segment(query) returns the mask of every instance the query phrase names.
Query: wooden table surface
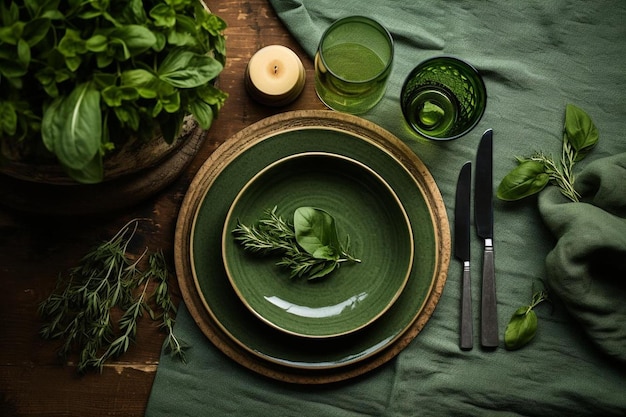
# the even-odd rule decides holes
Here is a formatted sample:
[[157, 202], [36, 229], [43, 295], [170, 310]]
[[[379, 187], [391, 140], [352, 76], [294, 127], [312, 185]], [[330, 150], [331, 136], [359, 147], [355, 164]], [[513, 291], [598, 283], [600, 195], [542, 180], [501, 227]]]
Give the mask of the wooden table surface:
[[[148, 218], [139, 226], [138, 235], [144, 245], [152, 250], [163, 249], [172, 270], [173, 240], [178, 210], [190, 183], [200, 166], [221, 143], [241, 129], [270, 115], [297, 109], [324, 109], [314, 93], [312, 62], [290, 35], [266, 0], [205, 0], [211, 10], [227, 21], [227, 64], [220, 78], [220, 87], [230, 95], [199, 153], [177, 181], [155, 197], [120, 212], [83, 218], [51, 218], [20, 213], [0, 206], [0, 280], [3, 285], [3, 298], [0, 304], [0, 416], [143, 416], [157, 368], [164, 335], [158, 328], [158, 323], [145, 319], [140, 322], [136, 343], [126, 354], [105, 366], [101, 374], [94, 372], [79, 376], [76, 371], [76, 357], [60, 363], [56, 355], [58, 341], [43, 340], [38, 333], [42, 323], [37, 311], [38, 306], [54, 289], [57, 275], [76, 265], [89, 248], [109, 238], [128, 221], [134, 218]], [[281, 44], [290, 47], [301, 57], [307, 72], [305, 91], [294, 103], [282, 108], [265, 107], [252, 101], [244, 90], [243, 75], [248, 61], [255, 51], [269, 44]], [[176, 286], [175, 274], [171, 283]]]

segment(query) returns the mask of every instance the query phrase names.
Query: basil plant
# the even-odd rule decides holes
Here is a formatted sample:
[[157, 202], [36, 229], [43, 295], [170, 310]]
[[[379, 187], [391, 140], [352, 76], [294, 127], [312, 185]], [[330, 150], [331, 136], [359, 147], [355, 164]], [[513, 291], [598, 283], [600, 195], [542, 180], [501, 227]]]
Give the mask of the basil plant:
[[224, 21], [208, 11], [200, 0], [0, 0], [0, 147], [2, 155], [19, 155], [21, 160], [41, 161], [49, 157], [56, 159], [71, 177], [82, 183], [96, 183], [103, 179], [103, 157], [133, 137], [148, 140], [160, 131], [167, 142], [172, 142], [179, 134], [185, 115], [192, 114], [202, 128], [208, 129], [228, 96], [213, 85], [225, 62]]

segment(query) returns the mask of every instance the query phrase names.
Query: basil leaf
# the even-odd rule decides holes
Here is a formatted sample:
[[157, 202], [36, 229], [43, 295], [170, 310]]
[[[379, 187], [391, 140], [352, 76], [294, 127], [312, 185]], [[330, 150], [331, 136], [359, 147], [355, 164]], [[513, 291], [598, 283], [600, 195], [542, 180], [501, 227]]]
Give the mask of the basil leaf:
[[149, 71], [141, 69], [136, 69], [125, 71], [121, 74], [121, 82], [122, 86], [131, 87], [135, 88], [140, 96], [141, 97], [150, 99], [158, 96], [157, 88], [159, 81], [157, 77]]
[[43, 142], [45, 146], [50, 152], [55, 153], [56, 144], [56, 140], [62, 136], [63, 128], [64, 130], [65, 115], [61, 114], [61, 107], [63, 100], [61, 96], [52, 102], [44, 112], [42, 120], [41, 133]]
[[112, 63], [114, 59], [113, 55], [108, 53], [108, 49], [107, 52], [103, 53], [98, 53], [96, 56], [97, 67], [100, 68], [104, 68], [111, 64]]
[[113, 57], [117, 60], [122, 62], [130, 59], [132, 55], [130, 50], [126, 44], [123, 39], [117, 38], [111, 38], [109, 41], [109, 45], [110, 49], [113, 53]]
[[17, 115], [14, 106], [9, 102], [0, 102], [0, 133], [4, 132], [11, 136], [15, 135], [17, 128]]
[[1, 17], [3, 24], [7, 25], [19, 19], [19, 7], [17, 2], [11, 2], [8, 11], [6, 8], [5, 2], [2, 2], [0, 9], [2, 13]]
[[0, 27], [0, 41], [5, 42], [12, 45], [17, 45], [17, 43], [21, 38], [24, 30], [25, 22], [17, 21], [10, 26]]
[[227, 25], [225, 21], [217, 15], [213, 14], [203, 16], [205, 17], [202, 20], [201, 26], [209, 33], [214, 36], [219, 36], [220, 33], [226, 29]]
[[101, 154], [98, 152], [90, 162], [80, 169], [65, 168], [68, 175], [77, 181], [81, 183], [88, 184], [93, 184], [98, 183], [102, 181], [104, 176], [103, 162]]
[[550, 178], [546, 172], [546, 168], [543, 162], [532, 160], [524, 160], [504, 177], [498, 187], [496, 195], [500, 200], [511, 201], [518, 200], [539, 192], [548, 184]]
[[309, 276], [308, 275], [307, 280], [311, 281], [314, 280], [321, 278], [329, 274], [337, 268], [338, 268], [339, 264], [338, 262], [324, 262], [322, 265]]
[[334, 260], [339, 258], [339, 254], [338, 254], [336, 249], [331, 246], [325, 245], [327, 246], [321, 246], [315, 250], [312, 254], [313, 257], [317, 259], [321, 259]]
[[108, 48], [108, 40], [106, 36], [102, 35], [95, 35], [86, 40], [85, 46], [88, 50], [92, 52], [106, 52]]
[[60, 41], [57, 49], [63, 56], [67, 58], [71, 58], [75, 57], [80, 54], [83, 54], [87, 52], [86, 42], [81, 38], [79, 31], [71, 29], [67, 29], [64, 36]]
[[20, 39], [17, 44], [18, 58], [19, 63], [26, 69], [30, 63], [31, 59], [31, 49], [28, 43], [24, 39]]
[[162, 105], [164, 110], [169, 113], [173, 113], [177, 112], [180, 108], [181, 102], [180, 98], [180, 94], [178, 91], [166, 97], [162, 97], [158, 100]]
[[97, 72], [99, 73], [94, 73], [92, 77], [92, 81], [95, 87], [100, 90], [112, 85], [117, 85], [118, 83], [117, 81], [119, 76], [116, 74], [103, 73]]
[[167, 35], [167, 40], [169, 44], [178, 46], [183, 47], [188, 47], [192, 48], [197, 45], [197, 42], [191, 33], [182, 31], [172, 31]]
[[190, 110], [194, 117], [198, 122], [202, 129], [209, 129], [212, 123], [214, 118], [214, 114], [212, 109], [210, 105], [201, 100], [195, 100], [189, 104]]
[[166, 4], [158, 4], [150, 10], [149, 15], [154, 19], [156, 27], [162, 27], [171, 28], [175, 26], [176, 22], [176, 13], [174, 9], [170, 6]]
[[599, 137], [598, 130], [588, 114], [583, 110], [572, 104], [567, 104], [566, 109], [564, 129], [564, 140], [568, 141], [577, 153], [575, 161], [583, 159], [592, 148], [597, 144]]
[[139, 94], [136, 88], [132, 87], [126, 86], [119, 87], [115, 85], [110, 85], [102, 90], [101, 94], [104, 101], [109, 107], [116, 107], [121, 106], [123, 100], [130, 101], [135, 101], [139, 98]]
[[162, 63], [157, 72], [160, 79], [175, 87], [184, 88], [191, 88], [198, 87], [209, 82], [216, 77], [221, 71], [223, 67], [217, 60], [208, 56], [196, 54], [192, 52], [180, 49], [176, 49], [169, 53]]
[[27, 73], [27, 68], [23, 65], [16, 59], [12, 58], [6, 58], [0, 57], [0, 75], [8, 78], [8, 79], [21, 77]]
[[122, 126], [126, 126], [134, 131], [138, 130], [140, 122], [140, 117], [138, 112], [136, 108], [129, 106], [122, 106], [120, 107], [113, 107], [114, 113], [120, 122]]
[[156, 42], [155, 43], [152, 47], [153, 50], [159, 52], [163, 50], [165, 48], [167, 41], [166, 35], [160, 32], [156, 32], [158, 33], [155, 33]]
[[110, 37], [120, 39], [129, 50], [131, 55], [135, 56], [151, 48], [156, 42], [156, 36], [148, 29], [139, 25], [129, 25], [124, 27], [116, 28], [111, 32]]
[[147, 18], [145, 10], [143, 4], [143, 0], [128, 0], [126, 4], [122, 10], [122, 15], [127, 22], [132, 22], [138, 24], [145, 24]]
[[37, 15], [40, 7], [40, 0], [24, 0], [24, 5], [27, 9], [30, 15], [33, 16]]
[[178, 112], [170, 114], [166, 112], [165, 116], [161, 114], [158, 119], [159, 127], [167, 144], [172, 144], [181, 130], [184, 118], [184, 112]]
[[51, 27], [51, 23], [50, 19], [46, 18], [35, 18], [24, 26], [23, 38], [28, 42], [29, 46], [34, 46], [44, 39], [46, 35]]
[[195, 20], [189, 16], [177, 15], [175, 28], [170, 31], [167, 36], [168, 42], [173, 45], [186, 46], [193, 49], [199, 46], [197, 39], [198, 39], [198, 35], [197, 24]]
[[54, 117], [65, 118], [57, 123], [63, 123], [62, 133], [56, 137], [54, 148], [56, 154], [62, 164], [68, 168], [80, 170], [90, 163], [99, 151], [102, 133], [102, 115], [100, 105], [100, 93], [88, 83], [84, 83], [77, 86], [62, 102]]
[[122, 72], [121, 77], [121, 81], [123, 85], [132, 86], [142, 86], [149, 85], [156, 81], [156, 76], [149, 71], [142, 69], [134, 69]]
[[196, 91], [198, 95], [202, 100], [210, 105], [217, 105], [219, 110], [224, 103], [228, 96], [229, 95], [210, 84], [204, 86], [197, 89]]
[[512, 316], [505, 330], [505, 347], [509, 350], [519, 349], [531, 341], [535, 336], [537, 328], [537, 318], [536, 313], [532, 310], [530, 306], [525, 306], [517, 309]]
[[339, 259], [339, 251], [340, 245], [338, 239], [334, 218], [329, 214], [322, 210], [310, 207], [300, 207], [294, 211], [294, 228], [296, 241], [304, 250], [317, 259], [322, 259], [335, 260]]

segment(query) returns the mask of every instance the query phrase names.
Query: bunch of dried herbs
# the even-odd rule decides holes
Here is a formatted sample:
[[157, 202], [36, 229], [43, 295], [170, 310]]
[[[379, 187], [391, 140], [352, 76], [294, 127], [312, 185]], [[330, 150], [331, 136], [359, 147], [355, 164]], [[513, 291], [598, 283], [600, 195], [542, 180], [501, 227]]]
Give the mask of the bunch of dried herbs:
[[64, 360], [74, 352], [78, 353], [77, 371], [81, 373], [94, 368], [101, 371], [106, 361], [119, 356], [128, 350], [131, 344], [136, 342], [138, 320], [146, 313], [151, 319], [160, 321], [160, 326], [166, 331], [165, 350], [184, 362], [186, 345], [174, 335], [173, 328], [176, 310], [168, 284], [169, 272], [162, 251], [149, 253], [147, 249], [135, 260], [128, 252], [128, 248], [137, 230], [139, 220], [133, 220], [124, 226], [113, 238], [100, 244], [82, 258], [77, 266], [69, 270], [67, 275], [59, 275], [57, 287], [49, 297], [40, 304], [39, 311], [44, 323], [39, 334], [46, 339], [60, 339], [62, 343], [57, 353]]

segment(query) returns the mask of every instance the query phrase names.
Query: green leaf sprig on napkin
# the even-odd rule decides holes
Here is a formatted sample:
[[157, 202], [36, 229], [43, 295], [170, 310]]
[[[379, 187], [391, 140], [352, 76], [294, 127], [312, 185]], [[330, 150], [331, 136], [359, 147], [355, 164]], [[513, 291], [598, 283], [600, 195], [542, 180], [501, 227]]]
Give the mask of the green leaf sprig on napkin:
[[563, 195], [575, 202], [579, 201], [579, 195], [574, 188], [575, 178], [573, 170], [575, 163], [583, 159], [597, 144], [599, 137], [598, 130], [589, 116], [581, 109], [569, 103], [566, 108], [561, 160], [555, 161], [552, 157], [541, 152], [537, 152], [530, 157], [517, 159], [519, 165], [506, 175], [498, 186], [497, 197], [506, 201], [515, 201], [537, 193], [544, 189], [547, 184], [551, 182], [559, 188]]
[[245, 250], [264, 255], [278, 253], [283, 254], [282, 258], [276, 265], [290, 269], [290, 278], [305, 277], [309, 280], [313, 280], [326, 276], [345, 262], [362, 262], [348, 253], [349, 247], [349, 236], [343, 246], [339, 241], [334, 218], [330, 214], [323, 210], [311, 207], [301, 207], [294, 210], [293, 223], [289, 223], [276, 213], [277, 207], [266, 211], [267, 217], [260, 220], [257, 225], [247, 226], [239, 222], [233, 232], [236, 241], [242, 245]]
[[546, 290], [534, 292], [530, 305], [519, 307], [513, 314], [505, 330], [504, 340], [506, 349], [511, 350], [519, 349], [530, 342], [535, 336], [538, 323], [537, 317], [534, 308], [544, 301], [548, 301], [548, 294]]
[[[559, 161], [542, 152], [537, 152], [530, 157], [517, 158], [518, 165], [503, 178], [497, 189], [497, 197], [502, 200], [509, 201], [516, 201], [538, 193], [550, 183], [556, 186], [561, 194], [573, 202], [579, 202], [580, 196], [574, 187], [575, 181], [574, 167], [576, 163], [585, 158], [598, 142], [599, 136], [597, 128], [587, 113], [573, 104], [566, 105], [561, 157]], [[513, 314], [505, 330], [505, 347], [511, 350], [518, 349], [529, 343], [535, 336], [537, 329], [537, 318], [533, 309], [543, 301], [548, 299], [547, 290], [542, 290], [533, 293], [530, 305], [518, 308]]]

